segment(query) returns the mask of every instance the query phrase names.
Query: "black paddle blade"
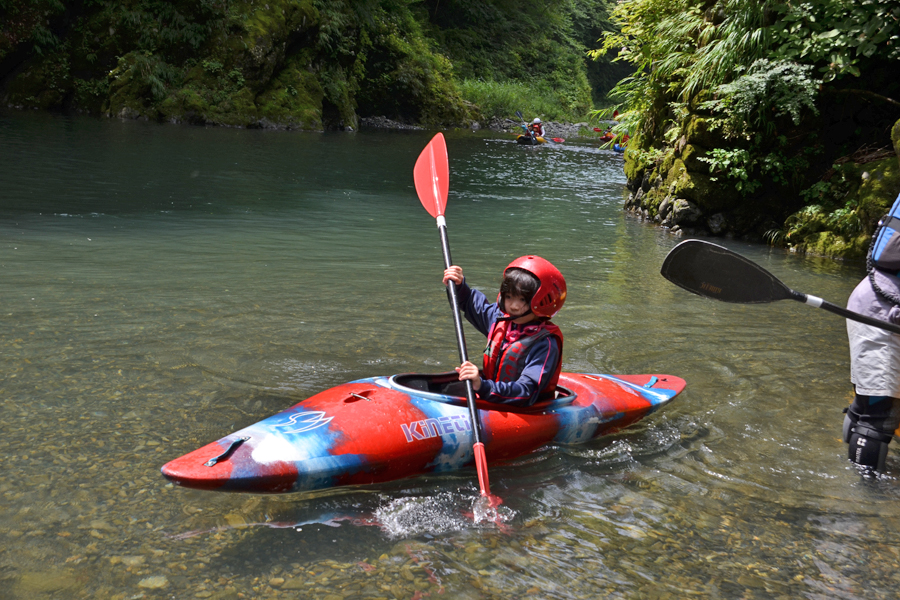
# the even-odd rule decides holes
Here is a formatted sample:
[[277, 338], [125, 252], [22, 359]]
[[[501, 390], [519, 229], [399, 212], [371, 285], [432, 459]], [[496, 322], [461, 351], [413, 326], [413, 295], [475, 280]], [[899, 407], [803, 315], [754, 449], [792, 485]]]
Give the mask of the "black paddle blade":
[[795, 292], [759, 265], [721, 246], [700, 240], [686, 240], [674, 247], [665, 258], [661, 270], [663, 277], [681, 288], [698, 295], [730, 303], [766, 303], [787, 299], [794, 299]]

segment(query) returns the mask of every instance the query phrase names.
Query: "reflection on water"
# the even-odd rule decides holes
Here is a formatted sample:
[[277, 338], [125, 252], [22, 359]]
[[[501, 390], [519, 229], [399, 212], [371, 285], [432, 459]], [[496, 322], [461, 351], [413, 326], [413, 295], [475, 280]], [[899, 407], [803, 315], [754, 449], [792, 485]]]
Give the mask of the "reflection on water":
[[[667, 372], [687, 379], [688, 387], [677, 401], [635, 426], [582, 447], [547, 448], [490, 471], [492, 491], [503, 499], [504, 525], [472, 523], [470, 511], [478, 492], [474, 471], [425, 477], [373, 487], [287, 496], [223, 495], [173, 488], [158, 473], [162, 463], [339, 383], [380, 374], [447, 370], [456, 364], [455, 337], [440, 278], [442, 267], [437, 230], [414, 196], [411, 169], [430, 132], [315, 134], [196, 128], [15, 114], [0, 117], [0, 294], [4, 331], [0, 341], [0, 397], [5, 475], [0, 481], [0, 582], [9, 598], [327, 597], [418, 598], [444, 593], [449, 597], [640, 598], [696, 596], [728, 598], [882, 598], [895, 596], [900, 487], [894, 477], [863, 481], [847, 463], [839, 429], [850, 392], [845, 329], [841, 319], [795, 302], [755, 306], [728, 305], [692, 296], [658, 276], [663, 258], [678, 239], [624, 215], [621, 155], [578, 143], [526, 149], [499, 135], [447, 132], [452, 174], [447, 215], [453, 256], [473, 286], [493, 294], [504, 266], [519, 254], [538, 253], [558, 265], [570, 283], [567, 304], [557, 320], [566, 335], [566, 370], [607, 373]], [[762, 265], [793, 288], [842, 304], [863, 274], [862, 266], [796, 256], [727, 239], [724, 244]], [[481, 337], [467, 328], [470, 355], [480, 351]], [[887, 464], [896, 473], [900, 465], [893, 450]]]

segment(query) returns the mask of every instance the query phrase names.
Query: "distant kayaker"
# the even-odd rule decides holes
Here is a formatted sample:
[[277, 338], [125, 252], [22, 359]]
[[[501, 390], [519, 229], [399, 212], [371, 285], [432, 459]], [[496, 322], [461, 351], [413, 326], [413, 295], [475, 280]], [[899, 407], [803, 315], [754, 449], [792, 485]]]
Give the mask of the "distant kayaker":
[[542, 125], [542, 122], [540, 118], [535, 118], [532, 122], [530, 126], [530, 131], [537, 137], [544, 137], [545, 135], [544, 129]]
[[[889, 444], [900, 422], [900, 335], [848, 319], [847, 324], [851, 363], [851, 379], [855, 393], [854, 399], [846, 414], [843, 429], [843, 440], [849, 444], [848, 457], [853, 463], [883, 473]], [[870, 275], [863, 279], [851, 294], [847, 304], [848, 309], [866, 316], [900, 325], [900, 279], [897, 274], [870, 267]]]
[[566, 285], [564, 277], [549, 261], [537, 256], [523, 256], [511, 262], [504, 271], [496, 303], [490, 303], [484, 294], [467, 286], [461, 267], [455, 265], [445, 270], [443, 281], [446, 286], [451, 279], [458, 287], [460, 305], [467, 320], [489, 339], [484, 354], [484, 368], [481, 372], [473, 363], [466, 361], [458, 369], [460, 381], [471, 380], [478, 398], [492, 402], [524, 406], [553, 397], [561, 370], [563, 341], [562, 332], [550, 320], [562, 307], [566, 297]]

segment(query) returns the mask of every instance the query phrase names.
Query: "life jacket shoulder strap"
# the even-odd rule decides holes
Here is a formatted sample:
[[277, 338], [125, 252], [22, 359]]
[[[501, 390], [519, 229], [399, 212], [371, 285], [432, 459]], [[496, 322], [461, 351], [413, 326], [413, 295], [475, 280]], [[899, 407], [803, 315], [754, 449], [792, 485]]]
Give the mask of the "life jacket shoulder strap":
[[900, 305], [900, 297], [883, 289], [877, 284], [875, 274], [876, 270], [887, 276], [900, 277], [900, 194], [890, 210], [881, 220], [872, 238], [867, 256], [867, 268], [869, 279], [873, 289], [880, 297], [894, 305]]

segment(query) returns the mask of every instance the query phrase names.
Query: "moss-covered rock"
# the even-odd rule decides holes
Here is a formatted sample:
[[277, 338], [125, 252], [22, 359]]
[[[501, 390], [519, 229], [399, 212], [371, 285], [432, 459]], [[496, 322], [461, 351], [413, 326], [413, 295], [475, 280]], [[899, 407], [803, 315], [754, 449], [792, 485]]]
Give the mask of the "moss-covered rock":
[[819, 204], [813, 204], [790, 216], [786, 223], [788, 244], [796, 250], [831, 257], [850, 259], [862, 259], [866, 256], [872, 235], [881, 217], [887, 213], [900, 191], [900, 166], [896, 157], [892, 156], [878, 160], [864, 163], [846, 163], [838, 165], [829, 183], [840, 190], [842, 205], [829, 204], [825, 199]]
[[692, 201], [705, 213], [711, 213], [719, 211], [733, 209], [739, 200], [738, 195], [731, 186], [723, 185], [711, 176], [701, 173], [691, 172], [681, 158], [676, 158], [666, 176], [666, 186], [673, 197], [684, 198]]
[[898, 159], [898, 163], [900, 163], [900, 120], [898, 120], [892, 128], [891, 133], [891, 137], [892, 143], [894, 150], [897, 155]]
[[117, 67], [109, 74], [109, 97], [103, 108], [108, 115], [123, 118], [136, 118], [147, 115], [148, 110], [148, 102], [145, 97], [149, 94], [149, 87], [137, 67], [138, 53], [132, 52], [120, 57]]
[[[869, 236], [861, 235], [849, 240], [835, 232], [826, 230], [811, 233], [806, 237], [802, 248], [804, 252], [821, 256], [836, 257], [851, 259], [861, 259], [865, 257], [869, 242]], [[824, 224], [819, 224], [824, 228]]]
[[[641, 182], [644, 170], [648, 166], [645, 161], [639, 160], [640, 153], [629, 150], [624, 155], [624, 172], [629, 182]], [[641, 149], [641, 134], [637, 134], [630, 139], [630, 145], [631, 149]]]
[[649, 191], [644, 194], [643, 199], [642, 206], [650, 210], [651, 214], [658, 214], [658, 208], [665, 199], [667, 197], [665, 191], [657, 187], [652, 187]]
[[722, 140], [721, 135], [714, 130], [710, 119], [696, 115], [692, 115], [688, 120], [684, 128], [684, 135], [688, 144], [693, 144], [710, 148], [714, 148], [720, 146]]
[[686, 144], [683, 149], [680, 157], [688, 170], [695, 173], [709, 174], [709, 163], [699, 160], [707, 156], [707, 150], [701, 146], [694, 144]]
[[12, 106], [45, 110], [61, 109], [74, 83], [70, 67], [67, 53], [56, 53], [43, 56], [28, 66], [10, 82], [6, 92], [6, 102]]
[[858, 212], [865, 217], [869, 217], [873, 223], [878, 217], [887, 213], [894, 201], [900, 193], [900, 167], [897, 157], [890, 157], [862, 165], [860, 177], [861, 183], [857, 193]]
[[655, 169], [655, 177], [651, 175], [651, 180], [655, 181], [656, 185], [671, 184], [670, 173], [674, 172], [679, 173], [687, 168], [683, 166], [683, 160], [680, 166], [675, 163], [680, 160], [674, 149], [669, 149], [660, 159]]
[[674, 200], [670, 213], [670, 219], [673, 224], [681, 226], [694, 224], [702, 217], [703, 213], [701, 209], [693, 203], [686, 199], [682, 198], [678, 198]]
[[[272, 82], [268, 89], [256, 98], [260, 118], [278, 127], [313, 130], [323, 130], [323, 105], [324, 91], [316, 74], [304, 68], [308, 63], [308, 58], [301, 53], [293, 58]], [[355, 127], [352, 111], [347, 116], [347, 125]], [[345, 107], [352, 101], [347, 97], [344, 101]]]

